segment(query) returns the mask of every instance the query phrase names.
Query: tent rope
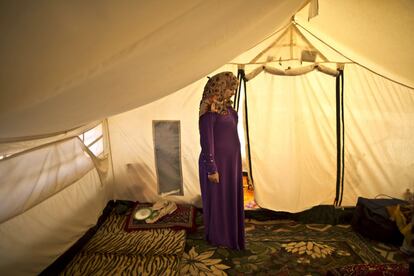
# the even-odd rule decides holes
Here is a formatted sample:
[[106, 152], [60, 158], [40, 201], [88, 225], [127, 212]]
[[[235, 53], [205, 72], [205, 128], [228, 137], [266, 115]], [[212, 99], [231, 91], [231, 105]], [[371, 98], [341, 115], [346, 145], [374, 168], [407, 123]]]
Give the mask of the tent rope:
[[[289, 22], [280, 28], [270, 34], [251, 47], [246, 50], [246, 52], [252, 49], [260, 44], [271, 37], [283, 30], [284, 30], [292, 23], [290, 20]], [[230, 62], [229, 64], [231, 64]]]

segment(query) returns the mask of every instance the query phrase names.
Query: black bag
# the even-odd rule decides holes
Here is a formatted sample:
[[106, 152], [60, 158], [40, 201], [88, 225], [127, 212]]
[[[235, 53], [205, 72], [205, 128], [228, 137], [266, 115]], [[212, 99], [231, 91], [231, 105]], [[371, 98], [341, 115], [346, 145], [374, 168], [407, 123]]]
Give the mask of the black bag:
[[400, 246], [402, 244], [404, 237], [400, 232], [395, 222], [389, 219], [389, 215], [386, 206], [389, 206], [401, 204], [407, 204], [407, 202], [399, 199], [370, 199], [359, 197], [357, 203], [351, 223], [353, 229], [361, 234], [365, 237], [375, 240]]

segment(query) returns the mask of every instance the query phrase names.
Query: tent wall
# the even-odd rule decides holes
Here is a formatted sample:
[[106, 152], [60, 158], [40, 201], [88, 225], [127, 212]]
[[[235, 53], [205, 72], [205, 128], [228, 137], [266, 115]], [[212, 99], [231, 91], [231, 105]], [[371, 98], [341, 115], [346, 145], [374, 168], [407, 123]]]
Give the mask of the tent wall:
[[[320, 73], [313, 72], [303, 76], [291, 77], [279, 77], [263, 74], [248, 83], [249, 110], [250, 118], [249, 124], [252, 154], [253, 172], [256, 190], [256, 200], [260, 206], [271, 209], [296, 212], [320, 204], [332, 204], [335, 197], [336, 176], [335, 79]], [[345, 114], [345, 176], [343, 206], [355, 205], [358, 196], [375, 197], [381, 194], [401, 198], [406, 188], [414, 189], [413, 176], [414, 161], [410, 159], [414, 152], [412, 138], [414, 134], [414, 91], [384, 79], [356, 65], [346, 65], [344, 94]]]
[[11, 219], [0, 225], [0, 273], [3, 275], [37, 275], [68, 249], [76, 241], [91, 227], [96, 224], [97, 220], [106, 204], [108, 199], [107, 195], [100, 182], [98, 174], [96, 170], [91, 170], [80, 179], [54, 196], [39, 204], [22, 214]]
[[157, 177], [155, 167], [152, 120], [179, 120], [181, 128], [181, 155], [183, 179], [184, 196], [177, 196], [171, 197], [178, 201], [189, 202], [201, 207], [200, 189], [198, 182], [198, 156], [200, 148], [198, 134], [198, 108], [206, 78], [204, 78], [164, 98], [142, 107], [116, 116], [110, 117], [108, 121], [111, 143], [112, 158], [114, 166], [114, 198], [123, 199], [138, 200], [142, 202], [152, 202], [158, 199], [157, 188]]
[[279, 76], [263, 73], [247, 83], [250, 144], [256, 201], [262, 207], [269, 209], [296, 212], [321, 204], [332, 204], [335, 194], [336, 172], [336, 147], [335, 78], [318, 72], [311, 72], [305, 75], [291, 77]]
[[414, 89], [409, 89], [389, 81], [355, 65], [347, 65], [345, 71], [345, 155], [345, 188], [343, 205], [354, 205], [357, 196], [374, 197], [380, 194], [401, 198], [406, 189], [414, 190], [414, 139]]
[[[108, 156], [107, 134], [104, 127], [104, 154], [102, 158], [96, 158], [77, 136], [54, 142], [21, 152], [1, 160], [0, 165], [1, 184], [0, 191], [2, 199], [0, 215], [0, 275], [33, 275], [39, 273], [69, 248], [73, 244], [91, 227], [96, 224], [97, 220], [108, 201], [112, 198], [110, 160]], [[20, 144], [25, 148], [29, 143]]]
[[0, 163], [0, 173], [4, 184], [0, 188], [0, 194], [9, 195], [0, 204], [0, 223], [4, 222], [24, 212], [64, 189], [92, 169], [94, 165], [89, 156], [85, 155], [80, 141], [76, 138], [67, 140], [51, 145], [39, 148], [23, 154], [19, 154]]
[[[335, 198], [336, 180], [336, 153], [335, 78], [318, 72], [312, 72], [305, 75], [292, 77], [275, 76], [263, 73], [247, 83], [250, 136], [256, 201], [262, 207], [275, 210], [296, 212], [321, 204], [332, 204]], [[356, 65], [345, 66], [345, 182], [343, 205], [355, 205], [358, 196], [374, 197], [380, 194], [396, 197], [401, 197], [406, 188], [414, 188], [411, 179], [413, 162], [407, 157], [413, 155], [414, 149], [410, 138], [413, 134], [414, 94], [412, 90], [386, 80]], [[145, 106], [109, 119], [116, 185], [115, 197], [143, 201], [153, 201], [158, 198], [157, 191], [152, 131], [152, 120], [181, 120], [182, 160], [184, 187], [184, 196], [174, 199], [199, 204], [200, 191], [198, 181], [198, 155], [200, 151], [198, 128], [198, 105], [206, 79], [202, 79], [169, 96]], [[225, 66], [216, 71], [230, 70], [236, 72], [235, 66]]]

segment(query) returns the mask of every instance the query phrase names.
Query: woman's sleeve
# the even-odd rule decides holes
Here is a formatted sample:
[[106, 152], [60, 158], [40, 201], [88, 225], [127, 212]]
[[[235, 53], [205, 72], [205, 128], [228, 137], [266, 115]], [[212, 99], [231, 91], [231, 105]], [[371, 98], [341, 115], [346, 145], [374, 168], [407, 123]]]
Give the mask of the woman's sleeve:
[[215, 114], [208, 112], [201, 116], [199, 120], [200, 139], [201, 149], [202, 147], [201, 156], [201, 160], [206, 167], [208, 174], [212, 174], [218, 171], [215, 163], [214, 144], [214, 126], [216, 118]]

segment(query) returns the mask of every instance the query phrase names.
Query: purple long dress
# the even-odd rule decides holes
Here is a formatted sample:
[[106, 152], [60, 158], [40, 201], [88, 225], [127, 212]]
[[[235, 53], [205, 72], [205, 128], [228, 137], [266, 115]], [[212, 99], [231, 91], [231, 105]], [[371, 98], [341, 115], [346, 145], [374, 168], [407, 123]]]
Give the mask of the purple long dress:
[[[237, 132], [237, 125], [238, 117], [236, 112], [232, 108], [228, 108], [228, 115], [222, 115], [212, 112], [208, 112], [202, 115], [199, 120], [200, 140], [202, 149], [199, 161], [199, 173], [203, 206], [203, 217], [205, 229], [205, 238], [210, 244], [218, 246], [223, 246], [234, 249], [245, 249], [244, 224], [244, 211], [241, 162], [240, 143]], [[216, 171], [219, 173], [219, 183], [216, 184], [209, 181], [207, 175]]]

